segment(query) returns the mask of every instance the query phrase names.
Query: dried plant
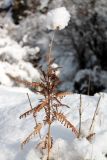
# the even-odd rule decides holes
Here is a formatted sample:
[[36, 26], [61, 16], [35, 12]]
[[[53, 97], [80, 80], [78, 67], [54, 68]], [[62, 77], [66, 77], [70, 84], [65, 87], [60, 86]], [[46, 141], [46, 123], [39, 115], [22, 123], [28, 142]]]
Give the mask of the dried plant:
[[60, 83], [60, 80], [58, 76], [57, 77], [56, 72], [59, 68], [60, 67], [54, 68], [52, 66], [54, 60], [51, 55], [52, 46], [54, 35], [53, 36], [49, 49], [48, 60], [47, 69], [45, 70], [42, 69], [42, 67], [40, 68], [41, 76], [41, 82], [37, 83], [39, 82], [27, 83], [26, 81], [26, 84], [33, 87], [35, 91], [35, 92], [39, 93], [44, 96], [44, 97], [38, 105], [33, 108], [30, 109], [26, 112], [20, 115], [20, 118], [23, 118], [28, 116], [29, 115], [33, 114], [33, 117], [37, 117], [39, 113], [43, 110], [45, 111], [45, 115], [43, 118], [42, 123], [36, 123], [36, 127], [35, 125], [34, 130], [22, 143], [22, 146], [29, 142], [36, 134], [40, 134], [41, 128], [46, 125], [48, 125], [48, 130], [46, 135], [45, 138], [41, 139], [41, 141], [38, 146], [42, 146], [42, 148], [46, 148], [48, 151], [48, 153], [47, 160], [51, 159], [50, 158], [50, 151], [52, 147], [53, 141], [53, 139], [51, 135], [51, 127], [53, 123], [56, 119], [57, 120], [62, 123], [62, 124], [68, 128], [70, 128], [74, 134], [78, 137], [78, 132], [74, 125], [70, 122], [68, 121], [66, 116], [61, 112], [61, 108], [64, 107], [69, 107], [65, 104], [62, 104], [61, 100], [63, 97], [73, 93], [67, 92], [59, 92], [58, 93], [57, 88]]
[[[43, 119], [42, 123], [37, 123], [35, 127], [34, 126], [34, 131], [22, 142], [22, 146], [29, 142], [29, 140], [37, 134], [39, 134], [41, 129], [44, 125], [48, 125], [48, 131], [46, 135], [45, 145], [43, 146], [47, 147], [48, 151], [48, 160], [49, 160], [50, 154], [50, 150], [52, 146], [51, 130], [51, 126], [54, 121], [57, 120], [62, 123], [62, 124], [68, 128], [70, 128], [75, 135], [77, 136], [78, 134], [78, 132], [74, 125], [68, 121], [65, 115], [61, 112], [60, 113], [60, 108], [66, 106], [64, 107], [69, 107], [65, 104], [62, 104], [61, 99], [65, 96], [71, 94], [70, 92], [57, 92], [57, 87], [60, 82], [59, 78], [57, 77], [55, 73], [58, 68], [55, 68], [55, 69], [51, 67], [51, 63], [50, 63], [46, 72], [41, 69], [41, 73], [42, 77], [41, 76], [41, 81], [40, 83], [34, 82], [31, 84], [35, 89], [35, 91], [40, 93], [40, 94], [44, 96], [44, 99], [41, 100], [41, 103], [36, 106], [37, 107], [32, 108], [26, 112], [21, 115], [20, 114], [20, 118], [22, 118], [26, 117], [31, 114], [33, 114], [34, 117], [38, 115], [38, 113], [42, 111], [42, 108], [45, 112], [45, 115]], [[38, 91], [38, 86], [41, 89], [39, 90]]]

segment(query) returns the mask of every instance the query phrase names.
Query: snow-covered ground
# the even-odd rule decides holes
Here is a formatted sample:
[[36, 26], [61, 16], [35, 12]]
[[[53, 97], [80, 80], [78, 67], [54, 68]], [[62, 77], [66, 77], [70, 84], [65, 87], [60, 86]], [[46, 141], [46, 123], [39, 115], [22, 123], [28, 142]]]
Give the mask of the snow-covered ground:
[[[76, 138], [70, 129], [67, 129], [58, 122], [55, 122], [52, 127], [52, 135], [54, 140], [54, 144], [52, 149], [51, 154], [52, 159], [57, 160], [96, 160], [106, 160], [107, 148], [107, 142], [106, 144], [107, 136], [107, 107], [106, 109], [107, 101], [107, 94], [101, 93], [94, 96], [88, 96], [82, 95], [82, 137], [79, 139]], [[40, 152], [35, 149], [36, 145], [39, 141], [39, 136], [37, 136], [26, 145], [22, 151], [20, 147], [20, 142], [22, 142], [30, 132], [32, 132], [34, 125], [34, 120], [30, 115], [26, 119], [19, 119], [20, 114], [28, 110], [30, 106], [27, 98], [26, 93], [30, 93], [29, 94], [33, 107], [38, 103], [41, 96], [33, 93], [27, 89], [21, 88], [12, 88], [0, 86], [0, 160], [40, 160]], [[78, 110], [80, 105], [80, 94], [73, 94], [63, 98], [63, 102], [71, 107], [63, 110], [62, 111], [67, 117], [70, 121], [72, 123], [78, 128], [79, 122], [79, 114]], [[85, 137], [88, 136], [90, 127], [95, 110], [100, 96], [101, 98], [95, 119], [94, 124], [92, 128], [92, 133], [96, 133], [89, 142]], [[47, 128], [46, 127], [40, 132], [43, 137]], [[43, 116], [43, 113], [41, 113], [38, 118], [38, 122], [40, 122]]]

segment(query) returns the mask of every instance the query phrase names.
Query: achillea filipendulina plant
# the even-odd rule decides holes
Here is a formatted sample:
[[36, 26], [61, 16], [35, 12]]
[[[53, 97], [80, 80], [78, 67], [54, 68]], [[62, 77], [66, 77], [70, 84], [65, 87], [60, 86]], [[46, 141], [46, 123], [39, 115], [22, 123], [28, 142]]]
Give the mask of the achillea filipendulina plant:
[[[53, 141], [53, 139], [51, 133], [51, 129], [53, 122], [55, 122], [57, 120], [62, 123], [62, 124], [68, 128], [70, 128], [74, 134], [78, 137], [78, 132], [74, 125], [70, 122], [68, 121], [66, 116], [62, 113], [64, 112], [60, 109], [64, 107], [69, 107], [65, 104], [62, 104], [61, 99], [65, 96], [71, 94], [70, 92], [59, 92], [58, 93], [57, 88], [60, 83], [60, 80], [57, 74], [56, 74], [59, 69], [59, 67], [53, 68], [54, 59], [52, 59], [52, 47], [54, 38], [54, 33], [52, 39], [52, 40], [49, 47], [48, 57], [47, 68], [46, 70], [43, 70], [42, 67], [40, 68], [41, 76], [41, 82], [37, 83], [39, 82], [27, 83], [27, 84], [33, 87], [36, 93], [42, 94], [44, 98], [41, 101], [36, 107], [30, 109], [26, 112], [20, 115], [20, 118], [25, 118], [29, 115], [33, 114], [33, 117], [37, 117], [39, 113], [43, 110], [45, 111], [45, 115], [43, 118], [41, 123], [36, 123], [36, 125], [34, 128], [33, 132], [22, 142], [22, 146], [29, 142], [35, 135], [40, 134], [41, 129], [46, 125], [48, 125], [48, 129], [46, 135], [42, 138], [40, 143], [36, 146], [42, 146], [43, 149], [47, 149], [48, 150], [47, 159], [48, 160], [50, 159], [50, 151], [52, 147]], [[52, 10], [53, 11], [49, 12], [47, 16], [49, 19], [48, 18], [49, 23], [48, 28], [55, 30], [54, 32], [58, 29], [62, 29], [66, 27], [69, 21], [70, 17], [70, 16], [67, 10], [63, 7], [56, 9], [59, 14], [60, 15], [56, 15], [56, 11]], [[62, 18], [63, 19], [62, 15], [65, 15], [64, 20], [58, 21], [58, 18]], [[53, 15], [53, 20], [49, 18]], [[55, 17], [57, 17], [56, 21], [55, 22]], [[38, 89], [39, 86], [39, 91]], [[61, 25], [60, 23], [61, 21]], [[50, 28], [49, 26], [50, 24]]]

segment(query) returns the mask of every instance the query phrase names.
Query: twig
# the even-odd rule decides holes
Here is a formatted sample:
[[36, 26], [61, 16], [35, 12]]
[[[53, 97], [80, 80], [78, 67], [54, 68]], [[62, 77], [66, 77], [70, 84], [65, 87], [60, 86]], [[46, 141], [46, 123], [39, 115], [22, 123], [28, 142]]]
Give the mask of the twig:
[[[31, 109], [33, 109], [30, 98], [28, 92], [27, 95]], [[33, 115], [36, 125], [37, 127], [37, 121], [35, 116]], [[41, 134], [39, 132], [39, 136], [41, 140]]]
[[51, 114], [50, 116], [51, 112], [51, 104], [52, 106], [51, 102], [52, 102], [50, 99], [51, 95], [50, 88], [50, 79], [49, 75], [51, 62], [52, 54], [52, 49], [55, 35], [55, 31], [54, 30], [53, 35], [49, 46], [48, 59], [48, 70], [47, 68], [48, 81], [47, 85], [48, 91], [48, 96], [47, 94], [48, 100], [48, 118], [49, 122], [48, 127], [48, 153], [47, 160], [50, 160], [50, 147], [51, 149], [50, 144], [51, 130], [51, 122], [50, 124], [51, 118]]
[[78, 139], [80, 137], [81, 133], [81, 127], [82, 115], [82, 97], [80, 93], [80, 100], [79, 113], [79, 128]]
[[91, 125], [89, 129], [89, 133], [90, 132], [93, 126], [96, 116], [98, 109], [101, 98], [101, 97], [100, 95], [98, 102], [93, 116]]

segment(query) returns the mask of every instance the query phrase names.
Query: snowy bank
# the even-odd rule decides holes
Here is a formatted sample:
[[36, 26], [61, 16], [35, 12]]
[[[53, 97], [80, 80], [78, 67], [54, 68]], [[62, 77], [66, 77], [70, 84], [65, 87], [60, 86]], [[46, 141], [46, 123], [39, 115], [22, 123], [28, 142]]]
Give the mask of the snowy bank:
[[[31, 48], [27, 46], [24, 47], [22, 46], [14, 40], [9, 37], [7, 30], [6, 32], [5, 28], [0, 28], [0, 69], [0, 84], [2, 84], [8, 86], [12, 86], [16, 85], [8, 76], [8, 74], [14, 77], [18, 77], [23, 80], [23, 79], [28, 81], [39, 80], [40, 80], [40, 76], [39, 72], [33, 65], [30, 61], [30, 59], [34, 59], [36, 60], [37, 56], [37, 52], [38, 54], [40, 50], [39, 47]], [[36, 61], [35, 62], [36, 65]]]
[[[107, 145], [106, 141], [107, 137], [107, 111], [106, 107], [107, 101], [107, 94], [101, 93], [94, 96], [88, 96], [82, 95], [82, 135], [80, 139], [77, 139], [73, 134], [71, 130], [64, 127], [57, 122], [53, 123], [52, 132], [54, 143], [51, 153], [51, 157], [54, 159], [67, 160], [78, 160], [82, 159], [87, 160], [87, 159], [94, 160], [106, 160], [107, 149]], [[39, 136], [35, 137], [30, 143], [25, 146], [22, 151], [20, 147], [20, 142], [23, 141], [26, 136], [33, 130], [34, 124], [34, 119], [30, 116], [27, 117], [27, 120], [24, 119], [20, 120], [19, 118], [20, 114], [29, 109], [29, 103], [27, 98], [26, 93], [30, 93], [29, 94], [33, 107], [40, 101], [37, 100], [41, 98], [41, 95], [36, 95], [27, 89], [21, 88], [11, 88], [0, 86], [0, 129], [1, 127], [0, 134], [0, 159], [3, 160], [40, 160], [40, 152], [35, 149], [36, 145], [39, 141]], [[62, 101], [71, 107], [66, 109], [61, 112], [64, 112], [66, 116], [75, 126], [79, 127], [79, 115], [78, 111], [80, 104], [80, 94], [74, 94], [64, 97]], [[95, 134], [90, 141], [85, 138], [89, 132], [89, 130], [95, 110], [100, 96], [102, 96], [100, 100], [99, 105], [92, 130], [92, 133], [96, 133]], [[38, 118], [38, 121], [41, 121], [44, 113], [41, 113]], [[43, 137], [46, 131], [46, 127], [42, 130], [41, 134]]]

